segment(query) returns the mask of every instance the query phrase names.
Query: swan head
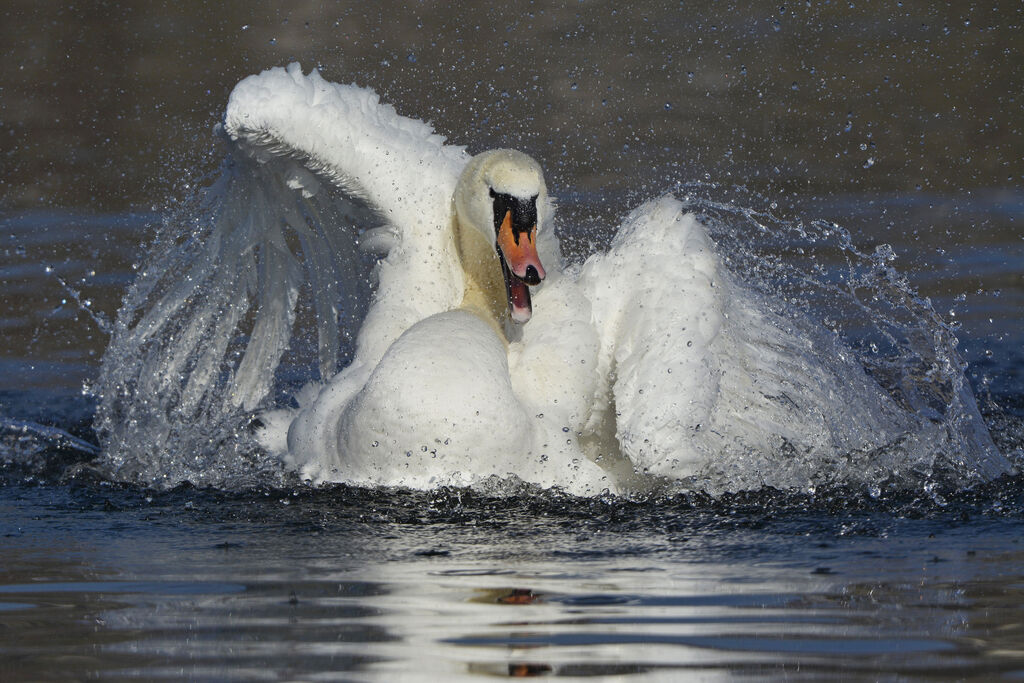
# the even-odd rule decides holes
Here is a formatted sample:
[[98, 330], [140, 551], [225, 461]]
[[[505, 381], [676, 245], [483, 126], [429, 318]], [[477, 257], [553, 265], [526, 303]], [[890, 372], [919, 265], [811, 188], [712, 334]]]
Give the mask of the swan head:
[[546, 274], [537, 252], [537, 232], [546, 217], [542, 215], [548, 205], [547, 191], [539, 164], [529, 156], [518, 151], [501, 149], [481, 153], [470, 160], [459, 179], [454, 198], [457, 219], [463, 227], [478, 231], [494, 249], [501, 264], [510, 316], [515, 323], [526, 323], [533, 314], [529, 287], [539, 285]]

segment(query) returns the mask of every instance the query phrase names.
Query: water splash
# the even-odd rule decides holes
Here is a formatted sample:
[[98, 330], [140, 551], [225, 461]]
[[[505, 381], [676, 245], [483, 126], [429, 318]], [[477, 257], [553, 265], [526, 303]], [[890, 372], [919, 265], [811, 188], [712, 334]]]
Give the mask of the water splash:
[[[259, 294], [233, 281], [244, 274], [238, 259], [260, 257], [209, 243], [219, 221], [260, 220], [243, 202], [260, 179], [249, 165], [241, 173], [227, 173], [165, 223], [119, 313], [97, 386], [99, 404], [95, 425], [104, 449], [97, 463], [111, 478], [170, 488], [183, 482], [225, 488], [296, 483], [281, 463], [261, 451], [253, 436], [257, 410], [287, 401], [287, 395], [332, 366], [317, 357], [317, 338], [324, 335], [301, 310], [314, 306], [310, 292], [290, 287], [291, 304], [300, 299], [297, 318], [285, 319], [283, 333], [293, 326], [290, 356], [244, 369], [243, 351], [257, 324], [250, 306]], [[791, 454], [768, 478], [747, 459], [724, 460], [714, 472], [683, 485], [713, 493], [766, 486], [811, 492], [824, 486], [861, 485], [888, 490], [925, 489], [938, 481], [966, 484], [990, 479], [1009, 469], [992, 442], [964, 374], [954, 327], [940, 317], [927, 299], [918, 296], [894, 264], [896, 254], [885, 244], [870, 252], [859, 250], [847, 230], [828, 220], [785, 220], [766, 210], [749, 208], [766, 202], [748, 195], [726, 201], [712, 199], [722, 189], [706, 183], [679, 183], [672, 191], [705, 223], [728, 269], [763, 299], [771, 314], [816, 342], [814, 353], [836, 353], [865, 370], [905, 414], [908, 427], [902, 437], [877, 450], [839, 454], [831, 461]], [[354, 338], [370, 295], [363, 269], [341, 274], [333, 300], [315, 304], [339, 309], [340, 345]], [[307, 224], [340, 219], [326, 194], [293, 193], [305, 203], [300, 209]], [[257, 372], [259, 384], [248, 402], [237, 398], [238, 374]], [[337, 354], [343, 364], [348, 355], [342, 347]], [[281, 241], [299, 239], [282, 232]]]
[[749, 206], [770, 204], [738, 188], [730, 188], [741, 200], [721, 201], [711, 198], [722, 193], [721, 187], [705, 183], [680, 183], [674, 190], [707, 226], [730, 270], [762, 295], [776, 313], [792, 320], [809, 319], [831, 334], [853, 358], [918, 426], [903, 439], [869, 458], [880, 466], [846, 472], [845, 481], [885, 482], [894, 487], [923, 487], [940, 480], [966, 483], [989, 480], [1011, 469], [993, 442], [965, 375], [966, 364], [958, 352], [957, 326], [942, 319], [928, 298], [920, 297], [894, 263], [898, 258], [891, 246], [883, 244], [869, 252], [860, 249], [848, 231], [831, 220], [780, 219], [772, 208], [756, 209]]
[[109, 320], [102, 312], [94, 310], [91, 299], [83, 299], [80, 291], [68, 285], [66, 281], [55, 273], [53, 267], [45, 266], [45, 272], [56, 280], [62, 288], [74, 301], [79, 309], [85, 313], [92, 320], [99, 330], [105, 334], [110, 335], [113, 330], [113, 325]]

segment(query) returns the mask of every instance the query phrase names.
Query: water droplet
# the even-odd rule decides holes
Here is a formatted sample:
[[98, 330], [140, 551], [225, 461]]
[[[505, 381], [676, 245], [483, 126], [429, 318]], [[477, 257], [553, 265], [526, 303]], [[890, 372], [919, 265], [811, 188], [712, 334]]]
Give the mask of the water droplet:
[[669, 112], [672, 108], [672, 104], [670, 102], [666, 102], [664, 105], [664, 109]]
[[411, 63], [416, 63], [417, 59], [416, 55], [413, 53], [409, 53], [407, 56], [407, 60]]

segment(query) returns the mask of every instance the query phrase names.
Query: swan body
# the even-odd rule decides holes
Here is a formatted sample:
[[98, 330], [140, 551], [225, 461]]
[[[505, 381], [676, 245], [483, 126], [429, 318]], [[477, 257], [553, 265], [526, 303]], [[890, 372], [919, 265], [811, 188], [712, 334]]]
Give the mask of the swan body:
[[[449, 240], [455, 247], [459, 271], [452, 280], [463, 283], [461, 301], [455, 309], [432, 314], [414, 323], [390, 343], [380, 359], [364, 360], [358, 351], [353, 365], [336, 376], [297, 414], [287, 411], [270, 419], [289, 421], [286, 444], [276, 444], [308, 478], [318, 481], [340, 480], [365, 485], [400, 485], [423, 488], [445, 485], [468, 485], [493, 476], [504, 478], [529, 472], [528, 481], [547, 487], [556, 486], [577, 494], [595, 494], [612, 486], [606, 472], [583, 455], [568, 424], [582, 427], [579, 406], [572, 421], [555, 419], [577, 400], [582, 383], [567, 381], [567, 373], [555, 371], [551, 364], [566, 360], [523, 358], [524, 343], [516, 343], [513, 363], [522, 371], [510, 372], [508, 326], [532, 316], [528, 293], [518, 305], [506, 286], [526, 287], [514, 272], [525, 274], [532, 267], [538, 278], [547, 274], [537, 254], [526, 255], [528, 263], [508, 265], [514, 285], [502, 281], [502, 257], [495, 247], [495, 195], [525, 201], [535, 207], [532, 238], [524, 234], [522, 242], [535, 241], [538, 251], [557, 258], [557, 246], [540, 237], [539, 227], [546, 226], [550, 205], [540, 168], [530, 157], [510, 150], [498, 150], [475, 156], [463, 170], [452, 199], [452, 212], [447, 218]], [[544, 413], [554, 391], [565, 394], [563, 403]], [[547, 426], [558, 422], [558, 434]]]
[[[495, 150], [471, 157], [418, 121], [400, 116], [369, 90], [329, 83], [294, 64], [244, 79], [230, 96], [222, 131], [232, 149], [219, 211], [194, 246], [193, 264], [182, 282], [171, 257], [143, 277], [136, 298], [151, 301], [142, 319], [122, 328], [116, 344], [143, 351], [136, 366], [108, 370], [107, 384], [143, 388], [154, 399], [125, 407], [112, 399], [101, 406], [101, 425], [180, 422], [267, 408], [275, 371], [288, 346], [303, 278], [310, 283], [320, 378], [297, 394], [298, 408], [262, 410], [260, 442], [308, 480], [428, 488], [511, 477], [581, 495], [646, 490], [676, 481], [713, 491], [805, 484], [822, 471], [852, 462], [853, 479], [871, 481], [898, 465], [870, 454], [913, 441], [926, 453], [946, 438], [894, 402], [835, 339], [806, 322], [780, 313], [726, 270], [702, 224], [670, 195], [648, 202], [627, 216], [608, 251], [566, 267], [552, 226], [554, 207], [538, 163], [517, 151]], [[987, 437], [975, 429], [980, 475], [988, 479], [1011, 469]], [[247, 343], [231, 357], [231, 336], [247, 315], [253, 320]], [[140, 430], [115, 436], [124, 443], [149, 437]]]

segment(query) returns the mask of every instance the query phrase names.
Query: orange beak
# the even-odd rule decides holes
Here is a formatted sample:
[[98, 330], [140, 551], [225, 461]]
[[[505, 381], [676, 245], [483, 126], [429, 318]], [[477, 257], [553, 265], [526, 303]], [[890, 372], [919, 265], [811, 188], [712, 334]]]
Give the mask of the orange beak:
[[527, 229], [521, 229], [513, 224], [511, 211], [507, 210], [497, 231], [496, 244], [504, 275], [511, 317], [514, 322], [526, 323], [532, 317], [532, 307], [528, 286], [536, 286], [545, 278], [546, 274], [536, 249], [536, 238], [537, 228], [536, 223]]
[[498, 231], [497, 238], [497, 244], [509, 267], [514, 274], [528, 285], [537, 285], [544, 279], [546, 274], [536, 250], [536, 241], [537, 226], [533, 225], [527, 230], [523, 231], [512, 228], [512, 211], [507, 211]]

